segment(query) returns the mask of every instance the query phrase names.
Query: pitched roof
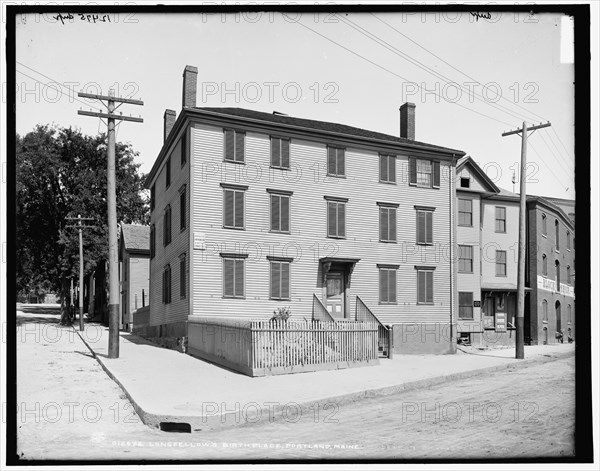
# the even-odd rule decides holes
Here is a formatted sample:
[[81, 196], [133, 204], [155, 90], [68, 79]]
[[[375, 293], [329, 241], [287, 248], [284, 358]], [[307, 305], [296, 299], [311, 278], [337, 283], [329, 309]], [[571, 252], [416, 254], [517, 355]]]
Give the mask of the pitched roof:
[[127, 224], [121, 224], [121, 232], [123, 236], [123, 242], [126, 250], [130, 251], [145, 252], [150, 252], [150, 226]]
[[471, 156], [466, 155], [461, 158], [457, 162], [456, 169], [457, 173], [467, 164], [472, 170], [479, 178], [482, 182], [490, 188], [492, 192], [497, 194], [501, 191], [495, 184], [479, 166], [473, 159]]
[[294, 117], [286, 115], [268, 113], [241, 108], [221, 107], [198, 107], [194, 109], [227, 115], [269, 122], [279, 124], [295, 126], [322, 131], [327, 131], [356, 137], [386, 141], [394, 143], [419, 145], [463, 155], [463, 151], [404, 138], [364, 129], [342, 124], [301, 118]]

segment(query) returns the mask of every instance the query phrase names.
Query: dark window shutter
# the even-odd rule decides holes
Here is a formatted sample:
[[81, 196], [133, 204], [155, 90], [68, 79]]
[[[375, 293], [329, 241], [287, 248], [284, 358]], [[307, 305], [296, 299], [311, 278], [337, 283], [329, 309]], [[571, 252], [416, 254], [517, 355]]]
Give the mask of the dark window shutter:
[[424, 243], [426, 242], [425, 235], [425, 223], [426, 225], [425, 218], [425, 212], [421, 211], [417, 211], [417, 243]]
[[185, 229], [186, 225], [186, 191], [183, 191], [180, 195], [180, 228], [181, 230]]
[[336, 174], [342, 176], [346, 175], [345, 174], [345, 150], [343, 149], [337, 149], [337, 170]]
[[381, 207], [380, 209], [379, 207], [380, 233], [380, 240], [384, 241], [388, 240], [388, 208]]
[[171, 181], [171, 161], [170, 156], [167, 160], [165, 168], [166, 172], [166, 185], [167, 189], [170, 185]]
[[155, 205], [155, 185], [152, 185], [151, 190], [151, 196], [150, 207], [151, 211], [154, 209]]
[[426, 273], [425, 271], [426, 277], [426, 283], [427, 295], [426, 302], [431, 303], [433, 303], [433, 271], [427, 271]]
[[411, 184], [415, 184], [416, 186], [417, 180], [417, 172], [416, 159], [414, 158], [410, 158], [409, 161], [409, 183]]
[[281, 211], [281, 219], [280, 223], [281, 227], [280, 230], [284, 232], [289, 232], [290, 228], [290, 198], [286, 196], [282, 196], [280, 199]]
[[431, 212], [425, 212], [426, 228], [426, 243], [430, 244], [433, 243], [432, 230], [432, 221], [433, 213]]
[[289, 168], [290, 166], [290, 140], [286, 139], [282, 139], [281, 142], [281, 167], [284, 168]]
[[338, 223], [337, 224], [338, 228], [337, 235], [340, 237], [345, 237], [345, 204], [343, 203], [338, 203], [337, 206]]
[[385, 155], [380, 155], [379, 157], [380, 169], [380, 181], [385, 182], [389, 181], [388, 180], [388, 157]]
[[180, 258], [180, 296], [181, 298], [185, 298], [186, 296], [186, 258], [185, 256]]
[[438, 161], [434, 161], [432, 162], [433, 182], [433, 187], [440, 187], [440, 162]]
[[281, 299], [290, 299], [290, 263], [281, 263]]
[[418, 302], [420, 303], [424, 303], [426, 298], [425, 294], [426, 290], [426, 285], [425, 272], [423, 271], [417, 271], [418, 279], [418, 284], [417, 288], [418, 294]]
[[182, 166], [186, 163], [187, 159], [187, 141], [186, 137], [187, 133], [185, 131], [182, 136], [181, 143], [181, 164]]
[[155, 254], [155, 226], [153, 223], [150, 228], [150, 258], [154, 258]]
[[245, 133], [237, 131], [235, 133], [235, 161], [240, 162], [244, 162]]
[[336, 149], [332, 147], [328, 147], [327, 152], [328, 150], [328, 168], [327, 172], [331, 175], [335, 175], [337, 170], [336, 165]]
[[236, 259], [235, 262], [235, 297], [244, 297], [244, 259]]
[[280, 140], [272, 137], [271, 140], [271, 166], [275, 167], [279, 167], [280, 165]]
[[396, 181], [396, 160], [395, 156], [389, 156], [388, 159], [388, 181], [391, 182], [395, 183]]
[[167, 213], [165, 210], [165, 212], [163, 215], [163, 246], [166, 246], [167, 244], [167, 227], [168, 229], [167, 222]]
[[388, 279], [389, 277], [388, 284], [389, 288], [388, 289], [389, 294], [388, 297], [388, 301], [391, 303], [395, 303], [397, 302], [396, 293], [396, 271], [395, 269], [392, 269], [388, 270]]
[[234, 297], [234, 259], [224, 259], [223, 264], [224, 270], [223, 277], [223, 281], [224, 297]]
[[245, 196], [243, 191], [234, 191], [235, 199], [235, 228], [244, 228], [244, 196]]
[[235, 134], [233, 130], [225, 130], [225, 160], [234, 161], [234, 149], [235, 145], [234, 142]]
[[379, 269], [379, 283], [380, 293], [379, 297], [381, 303], [387, 303], [388, 297], [388, 273], [386, 269]]
[[337, 236], [337, 219], [336, 202], [328, 202], [327, 206], [328, 210], [327, 216], [328, 232], [328, 236]]
[[234, 227], [234, 191], [225, 189], [224, 192], [224, 225], [227, 227]]
[[280, 216], [280, 196], [271, 194], [270, 199], [270, 209], [271, 231], [281, 231]]
[[395, 208], [389, 208], [388, 212], [389, 216], [389, 240], [391, 241], [395, 241], [397, 240], [396, 229], [397, 231], [396, 210]]
[[279, 299], [281, 296], [280, 290], [281, 284], [281, 262], [271, 262], [270, 267], [271, 265], [270, 289], [270, 297], [273, 299]]

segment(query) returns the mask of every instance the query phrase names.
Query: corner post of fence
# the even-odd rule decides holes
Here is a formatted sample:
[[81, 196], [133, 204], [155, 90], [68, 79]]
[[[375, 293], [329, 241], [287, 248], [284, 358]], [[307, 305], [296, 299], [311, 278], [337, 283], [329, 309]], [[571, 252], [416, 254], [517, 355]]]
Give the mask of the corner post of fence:
[[394, 348], [393, 337], [394, 339], [392, 326], [386, 326], [388, 331], [388, 358], [392, 360], [394, 355], [393, 350]]

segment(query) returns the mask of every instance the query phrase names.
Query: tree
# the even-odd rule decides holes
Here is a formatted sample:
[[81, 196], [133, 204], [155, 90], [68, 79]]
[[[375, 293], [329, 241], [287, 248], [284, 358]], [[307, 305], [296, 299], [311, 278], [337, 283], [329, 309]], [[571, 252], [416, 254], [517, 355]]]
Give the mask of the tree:
[[[86, 136], [77, 129], [38, 125], [34, 130], [23, 137], [17, 136], [16, 161], [16, 194], [17, 289], [21, 291], [36, 292], [56, 291], [60, 294], [62, 318], [65, 314], [69, 293], [69, 277], [78, 276], [78, 230], [64, 227], [74, 222], [65, 218], [80, 215], [94, 218], [95, 228], [84, 230], [85, 274], [95, 269], [97, 263], [108, 258], [106, 135]], [[117, 143], [115, 153], [117, 188], [117, 219], [122, 222], [147, 224], [149, 220], [148, 199], [143, 187], [144, 174], [139, 173], [139, 165], [133, 160], [139, 155], [130, 144]]]

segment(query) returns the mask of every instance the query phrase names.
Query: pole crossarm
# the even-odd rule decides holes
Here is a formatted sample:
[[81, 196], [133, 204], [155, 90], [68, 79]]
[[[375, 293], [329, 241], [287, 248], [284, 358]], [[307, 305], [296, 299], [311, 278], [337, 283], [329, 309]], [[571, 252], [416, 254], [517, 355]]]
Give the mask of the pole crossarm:
[[114, 97], [102, 95], [85, 93], [83, 92], [78, 92], [78, 96], [84, 98], [96, 99], [101, 100], [106, 100], [106, 101], [110, 100], [116, 102], [131, 104], [136, 105], [144, 105], [144, 102], [142, 100], [138, 100], [125, 98]]
[[95, 220], [95, 218], [77, 217], [65, 217], [66, 220]]
[[64, 227], [67, 228], [75, 228], [79, 229], [88, 228], [96, 228], [99, 226], [91, 225], [68, 225]]
[[[547, 122], [547, 123], [536, 125], [529, 127], [527, 127], [527, 131], [535, 131], [535, 130], [551, 126], [551, 122]], [[505, 136], [522, 133], [523, 129], [521, 128], [521, 129], [512, 130], [512, 131], [505, 132], [501, 135], [504, 137]]]
[[94, 112], [82, 110], [78, 110], [78, 114], [80, 115], [96, 117], [103, 118], [113, 119], [125, 121], [130, 121], [134, 122], [143, 123], [143, 119], [134, 117], [128, 116], [119, 115], [110, 113]]

